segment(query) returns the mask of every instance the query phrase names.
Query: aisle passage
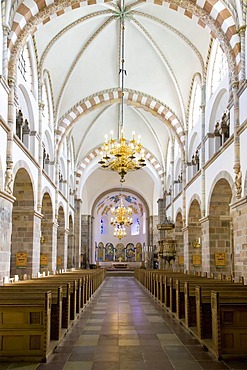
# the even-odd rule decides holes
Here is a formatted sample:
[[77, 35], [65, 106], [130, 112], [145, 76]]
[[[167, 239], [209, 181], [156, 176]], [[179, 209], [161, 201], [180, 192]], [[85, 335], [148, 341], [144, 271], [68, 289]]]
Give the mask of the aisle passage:
[[145, 291], [133, 277], [108, 277], [98, 291], [90, 304], [64, 339], [51, 357], [48, 363], [22, 368], [29, 370], [112, 370], [121, 369], [126, 370], [130, 369], [137, 370], [167, 370], [174, 369], [178, 370], [225, 369], [247, 369], [246, 363], [234, 362], [230, 363], [218, 362], [169, 314], [164, 311]]

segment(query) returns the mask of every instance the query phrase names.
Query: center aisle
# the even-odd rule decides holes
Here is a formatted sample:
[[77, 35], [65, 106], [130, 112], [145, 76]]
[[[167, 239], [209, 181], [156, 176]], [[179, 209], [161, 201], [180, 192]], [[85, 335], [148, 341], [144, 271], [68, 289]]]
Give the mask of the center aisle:
[[179, 324], [157, 304], [153, 300], [144, 290], [133, 277], [108, 277], [96, 294], [92, 301], [78, 320], [72, 329], [66, 336], [54, 353], [47, 364], [41, 364], [37, 366], [38, 370], [114, 370], [121, 369], [126, 370], [130, 369], [137, 370], [173, 370], [230, 369], [224, 362], [218, 362]]

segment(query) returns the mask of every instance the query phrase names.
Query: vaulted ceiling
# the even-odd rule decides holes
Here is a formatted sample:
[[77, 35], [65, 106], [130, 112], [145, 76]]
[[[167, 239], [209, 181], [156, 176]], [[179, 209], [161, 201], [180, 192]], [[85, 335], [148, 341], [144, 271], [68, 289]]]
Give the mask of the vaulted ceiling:
[[[196, 17], [187, 17], [183, 14], [170, 8], [166, 5], [161, 6], [145, 3], [140, 3], [128, 1], [126, 5], [125, 34], [125, 66], [127, 73], [125, 80], [125, 88], [139, 94], [147, 99], [151, 98], [160, 102], [169, 108], [181, 122], [185, 125], [191, 85], [194, 74], [199, 73], [203, 75], [205, 62], [208, 52], [210, 33], [200, 26]], [[119, 15], [121, 5], [114, 2], [106, 4], [87, 6], [68, 12], [61, 16], [40, 27], [35, 35], [38, 53], [42, 60], [42, 67], [50, 72], [56, 110], [58, 120], [80, 101], [94, 95], [99, 95], [101, 91], [107, 92], [121, 87], [119, 71], [120, 65], [121, 45], [120, 22]], [[79, 161], [89, 153], [91, 149], [102, 144], [104, 134], [112, 130], [117, 134], [119, 103], [103, 105], [83, 116], [78, 120], [71, 133], [75, 144], [76, 157]], [[126, 137], [130, 136], [133, 129], [142, 135], [142, 143], [160, 163], [164, 164], [164, 159], [169, 134], [164, 124], [145, 109], [145, 98], [141, 104], [144, 109], [138, 109], [137, 105], [127, 105], [124, 109], [124, 122]]]
[[[204, 78], [212, 30], [218, 28], [221, 34], [220, 26], [224, 23], [223, 19], [212, 22], [224, 8], [220, 0], [210, 13], [207, 8], [212, 1], [204, 1], [204, 11], [199, 11], [201, 3], [193, 6], [198, 8], [198, 14], [210, 14], [212, 24], [211, 29], [189, 9], [190, 1], [182, 0], [183, 9], [176, 5], [176, 1], [155, 3], [126, 0], [125, 5], [125, 66], [127, 73], [125, 80], [124, 126], [126, 137], [130, 138], [133, 130], [142, 136], [142, 143], [150, 160], [149, 166], [142, 171], [143, 181], [149, 185], [147, 178], [157, 172], [156, 180], [161, 182], [165, 167], [168, 143], [173, 133], [178, 133], [177, 139], [181, 139], [188, 122], [188, 106], [190, 101], [192, 81], [196, 73]], [[43, 14], [43, 20], [34, 35], [41, 71], [48, 71], [51, 83], [58, 131], [62, 135], [69, 135], [73, 138], [76, 163], [82, 174], [88, 161], [95, 159], [95, 163], [88, 174], [88, 186], [83, 191], [89, 193], [96, 187], [95, 180], [103, 171], [96, 166], [96, 155], [104, 140], [104, 134], [113, 130], [116, 137], [119, 119], [121, 79], [119, 72], [121, 65], [121, 38], [120, 17], [122, 4], [118, 2], [98, 2], [89, 6], [90, 1], [83, 6], [64, 7], [60, 14], [50, 15], [47, 23]], [[132, 183], [128, 183], [129, 187], [137, 188], [141, 178], [135, 179], [133, 173], [129, 178]], [[106, 185], [111, 180], [115, 184], [119, 181], [111, 175], [101, 179]], [[160, 192], [153, 189], [153, 198]], [[230, 26], [226, 21], [225, 28]], [[80, 167], [81, 162], [86, 165]], [[187, 10], [185, 4], [189, 4]]]

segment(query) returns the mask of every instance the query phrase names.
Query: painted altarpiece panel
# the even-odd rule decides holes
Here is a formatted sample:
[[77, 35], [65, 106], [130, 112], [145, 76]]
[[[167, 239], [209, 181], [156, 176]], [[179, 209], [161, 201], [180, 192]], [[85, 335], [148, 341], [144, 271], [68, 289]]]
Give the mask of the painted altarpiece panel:
[[136, 244], [136, 262], [142, 262], [142, 245], [140, 242]]
[[97, 254], [97, 262], [103, 262], [104, 260], [104, 244], [101, 242], [98, 243]]
[[114, 261], [114, 247], [112, 243], [107, 243], [105, 247], [105, 261], [108, 262]]
[[126, 261], [129, 262], [135, 262], [135, 248], [133, 243], [128, 243], [126, 247]]
[[125, 262], [125, 248], [123, 243], [117, 243], [116, 248], [115, 261], [121, 262]]

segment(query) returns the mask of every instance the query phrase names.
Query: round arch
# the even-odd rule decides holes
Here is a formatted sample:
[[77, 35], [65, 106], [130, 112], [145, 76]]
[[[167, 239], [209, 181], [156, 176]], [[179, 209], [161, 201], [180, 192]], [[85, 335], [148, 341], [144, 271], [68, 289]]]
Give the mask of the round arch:
[[[85, 172], [86, 167], [99, 156], [102, 151], [103, 153], [103, 147], [101, 146], [97, 148], [96, 148], [86, 155], [79, 163], [76, 172], [76, 186], [78, 186], [79, 182], [79, 178], [81, 178]], [[156, 173], [160, 180], [163, 186], [164, 182], [164, 171], [161, 165], [157, 159], [156, 159], [152, 153], [150, 153], [146, 148], [144, 151], [144, 155]]]
[[53, 255], [53, 223], [54, 207], [52, 201], [52, 197], [51, 193], [48, 188], [46, 192], [43, 189], [42, 200], [42, 205], [41, 212], [43, 216], [41, 220], [41, 228], [40, 249], [40, 271], [52, 271]]
[[31, 276], [32, 273], [38, 272], [39, 248], [37, 248], [34, 229], [35, 228], [36, 218], [34, 215], [34, 190], [32, 180], [30, 174], [27, 169], [22, 166], [15, 172], [13, 187], [13, 195], [15, 199], [13, 204], [12, 217], [11, 253], [10, 258], [10, 276], [19, 275], [24, 275]]
[[231, 189], [232, 195], [231, 203], [234, 202], [235, 199], [234, 182], [229, 172], [225, 171], [220, 171], [214, 179], [211, 185], [210, 190], [208, 196], [208, 200], [207, 209], [209, 213], [211, 199], [215, 186], [219, 180], [224, 179], [228, 182]]
[[24, 169], [26, 170], [30, 178], [32, 185], [34, 196], [34, 208], [36, 208], [37, 204], [36, 193], [37, 195], [36, 187], [34, 179], [35, 172], [33, 175], [33, 171], [30, 168], [28, 164], [23, 160], [18, 160], [20, 161], [17, 161], [13, 168], [13, 177], [15, 178], [16, 175], [19, 170], [23, 168]]
[[188, 203], [187, 210], [187, 219], [188, 221], [189, 214], [192, 204], [195, 200], [197, 201], [200, 208], [201, 210], [202, 204], [201, 199], [199, 195], [197, 194], [193, 194]]
[[[103, 91], [101, 91], [82, 100], [72, 107], [65, 115], [61, 117], [58, 123], [56, 145], [57, 143], [57, 158], [59, 155], [64, 139], [68, 133], [73, 127], [81, 116], [86, 114], [103, 106], [115, 104], [121, 102], [121, 92], [118, 88], [114, 88]], [[185, 158], [185, 135], [182, 124], [171, 109], [160, 101], [150, 96], [138, 91], [129, 89], [124, 91], [124, 103], [133, 106], [137, 108], [141, 108], [155, 116], [167, 125], [173, 132], [177, 140], [181, 150], [182, 158]]]
[[[92, 261], [97, 254], [97, 245], [103, 242], [105, 246], [112, 245], [113, 249], [115, 244], [116, 260], [118, 263], [118, 247], [119, 241], [111, 232], [112, 225], [109, 218], [111, 213], [110, 211], [112, 207], [119, 207], [121, 195], [124, 206], [132, 208], [132, 225], [128, 226], [127, 235], [121, 242], [125, 247], [126, 251], [126, 256], [122, 254], [123, 262], [126, 260], [130, 262], [127, 257], [128, 253], [127, 250], [130, 243], [133, 247], [140, 243], [144, 248], [144, 245], [149, 245], [149, 219], [150, 211], [146, 200], [138, 193], [128, 188], [124, 188], [121, 192], [119, 188], [113, 188], [101, 193], [95, 200], [92, 206], [91, 214], [94, 222], [92, 226], [92, 249], [90, 253]], [[132, 262], [137, 262], [133, 255], [131, 261]], [[107, 258], [105, 255], [105, 261], [103, 256], [102, 262], [107, 262]], [[138, 224], [138, 231], [137, 232], [137, 226]]]
[[[206, 0], [203, 4], [203, 9], [199, 0], [192, 2], [188, 0], [183, 0], [178, 3], [176, 0], [166, 1], [174, 11], [178, 11], [191, 19], [193, 15], [198, 18], [198, 24], [203, 27], [208, 26], [215, 37], [219, 39], [223, 48], [227, 55], [229, 64], [232, 65], [232, 71], [233, 77], [237, 82], [240, 65], [239, 57], [240, 51], [240, 40], [236, 30], [235, 21], [231, 13], [225, 5], [221, 3], [222, 6], [218, 6], [218, 2], [211, 0]], [[83, 2], [68, 0], [65, 5], [64, 2], [58, 3], [54, 2], [50, 4], [48, 9], [45, 2], [43, 6], [38, 4], [38, 0], [34, 2], [36, 6], [30, 4], [27, 0], [21, 2], [15, 2], [10, 12], [10, 18], [8, 22], [11, 26], [10, 38], [8, 47], [10, 52], [10, 77], [14, 77], [17, 62], [22, 45], [25, 43], [27, 37], [30, 33], [34, 33], [40, 23], [45, 24], [55, 17], [82, 6], [86, 3], [90, 5], [92, 1], [83, 1]], [[153, 0], [153, 4], [158, 5], [163, 5], [163, 1]], [[108, 0], [103, 1], [108, 3]]]
[[218, 177], [211, 188], [209, 200], [209, 227], [210, 233], [209, 233], [210, 263], [210, 271], [217, 274], [217, 267], [214, 262], [214, 258], [215, 253], [223, 253], [225, 257], [225, 265], [221, 267], [221, 273], [232, 274], [234, 270], [233, 263], [231, 255], [232, 253], [232, 249], [231, 245], [233, 236], [231, 229], [232, 221], [232, 217], [230, 213], [230, 204], [232, 201], [233, 196], [231, 184], [226, 177], [226, 173], [224, 177]]

